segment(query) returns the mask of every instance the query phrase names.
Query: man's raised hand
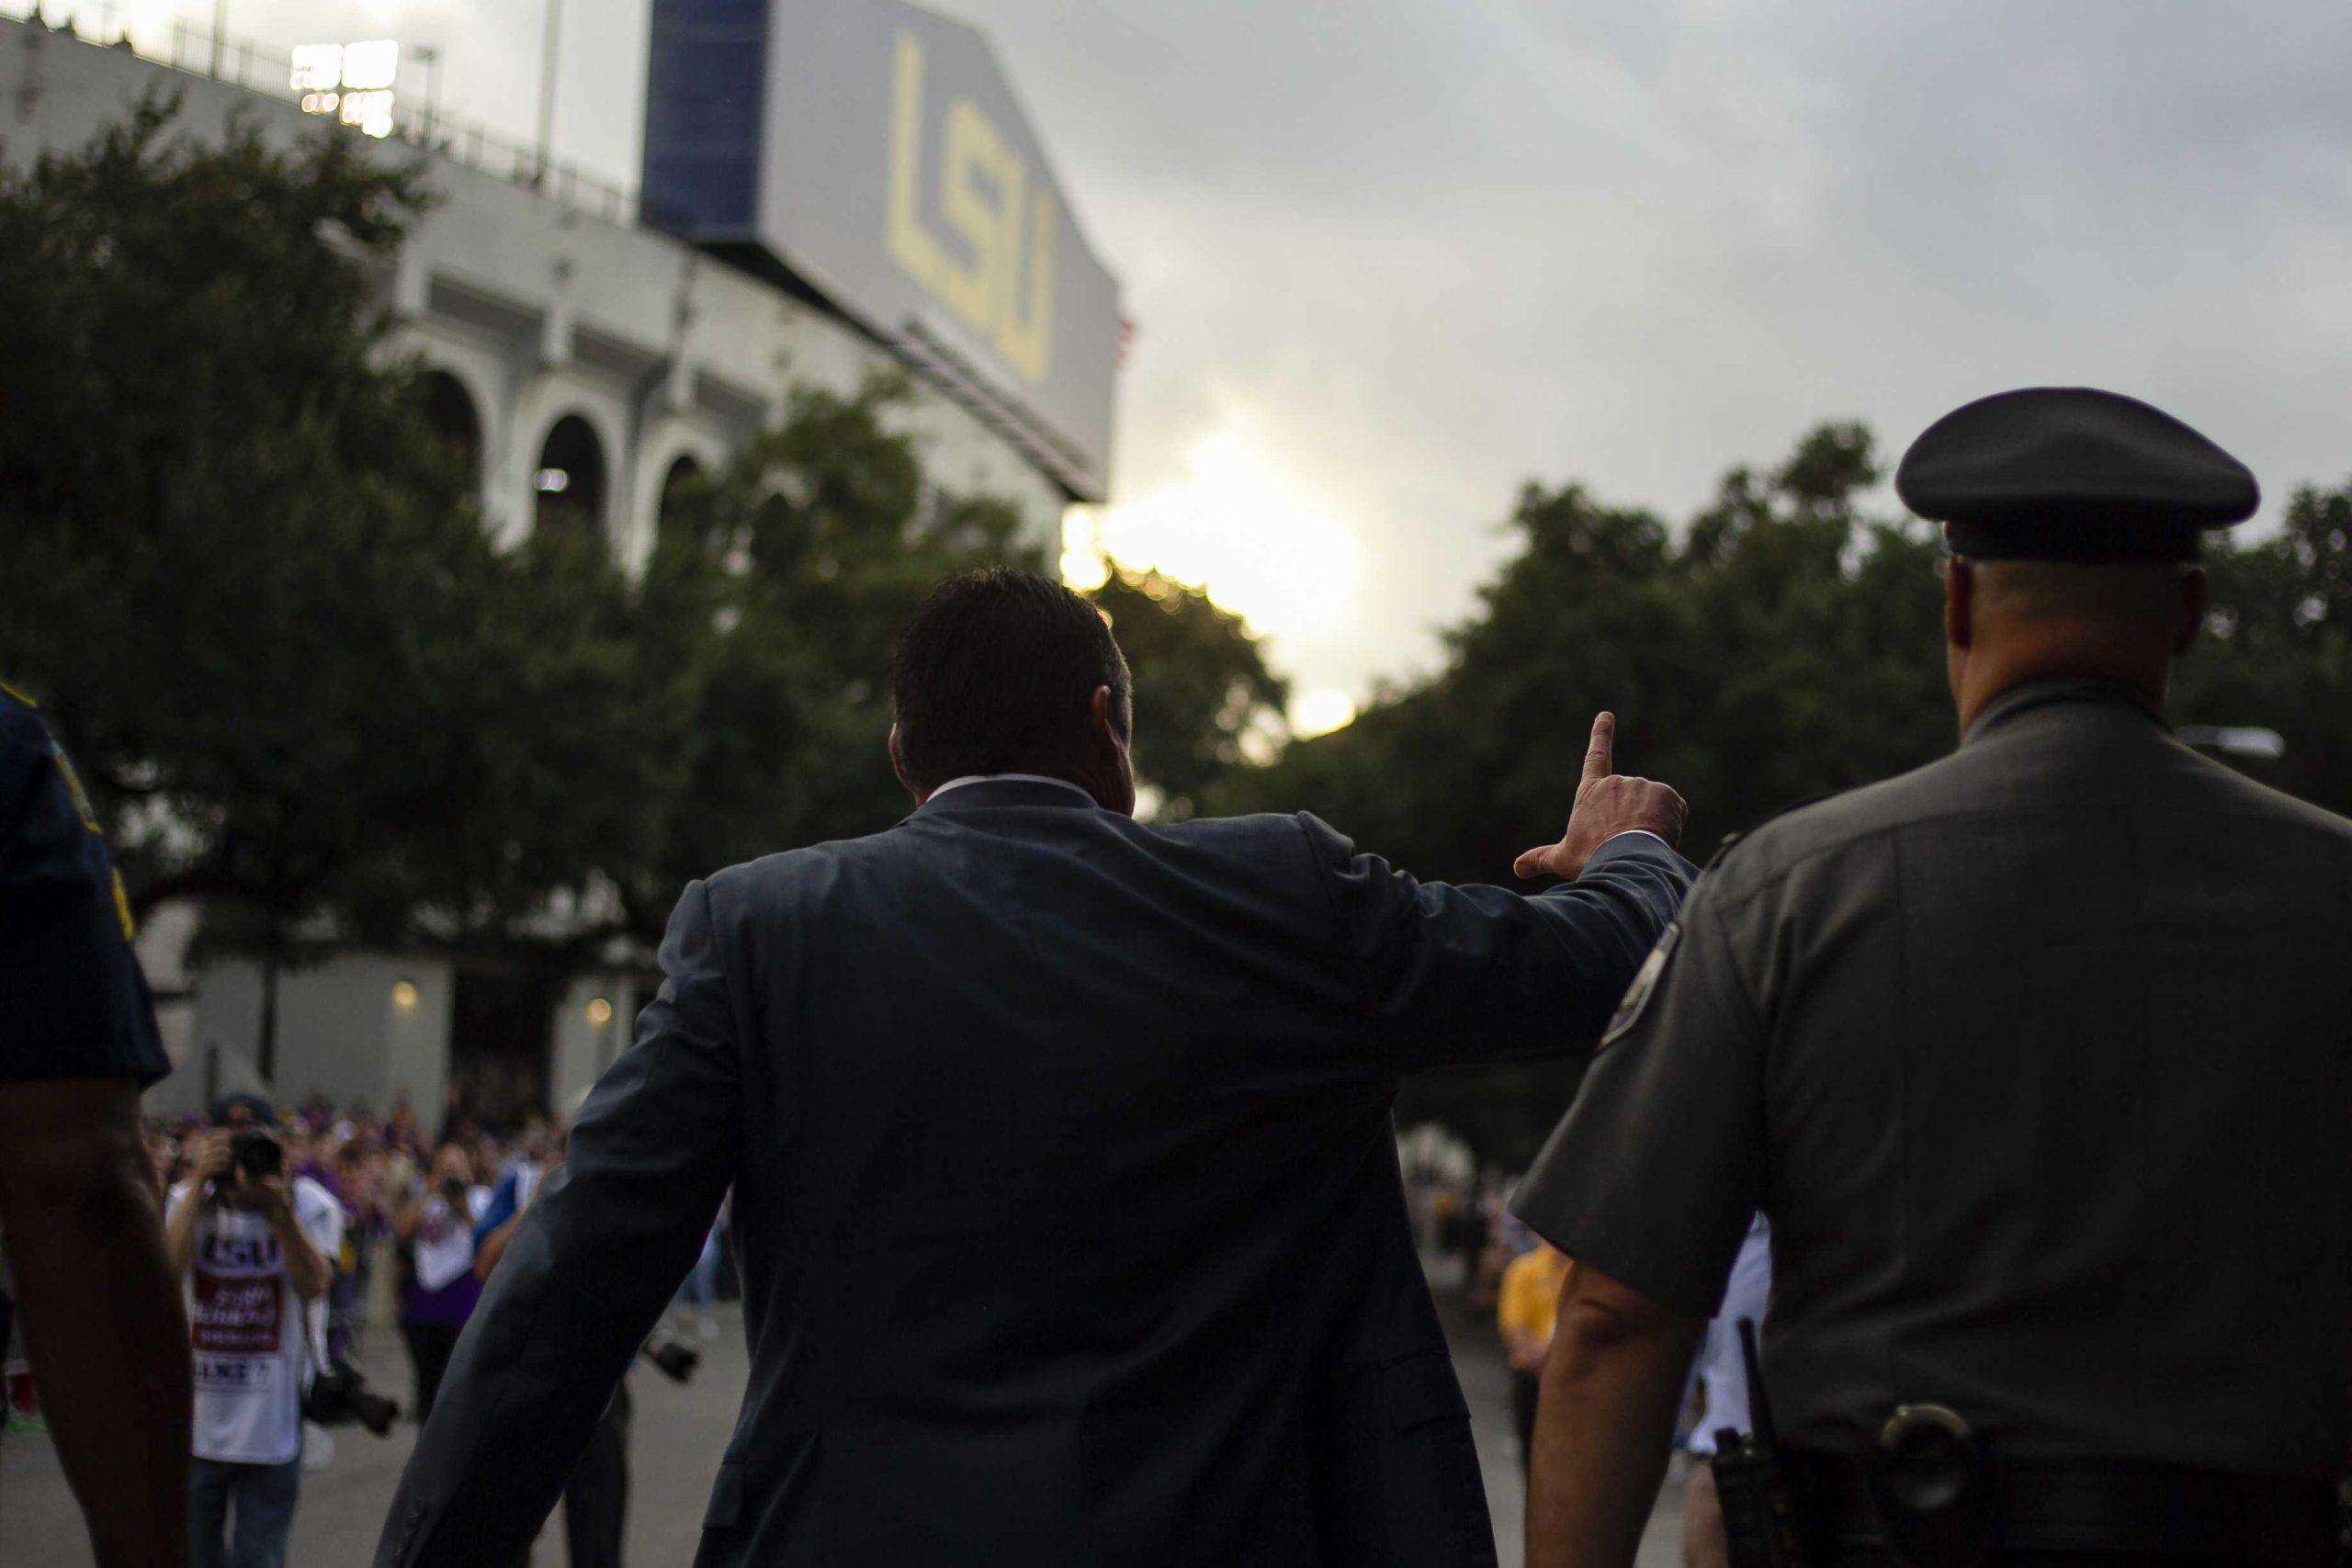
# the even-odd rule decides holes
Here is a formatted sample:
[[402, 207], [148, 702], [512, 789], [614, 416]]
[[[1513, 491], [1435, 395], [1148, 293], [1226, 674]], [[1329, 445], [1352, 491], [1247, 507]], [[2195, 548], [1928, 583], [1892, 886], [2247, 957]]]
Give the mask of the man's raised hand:
[[1687, 818], [1687, 805], [1670, 786], [1642, 778], [1619, 775], [1613, 773], [1614, 716], [1605, 711], [1596, 716], [1580, 778], [1564, 835], [1557, 843], [1523, 852], [1514, 863], [1514, 873], [1523, 878], [1547, 874], [1571, 879], [1580, 874], [1593, 853], [1606, 840], [1626, 831], [1647, 831], [1678, 847]]

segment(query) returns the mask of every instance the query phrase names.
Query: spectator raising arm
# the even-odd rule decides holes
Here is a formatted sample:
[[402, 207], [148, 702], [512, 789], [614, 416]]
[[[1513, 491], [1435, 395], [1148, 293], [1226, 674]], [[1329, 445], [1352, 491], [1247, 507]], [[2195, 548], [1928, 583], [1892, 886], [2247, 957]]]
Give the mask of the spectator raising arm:
[[96, 1562], [103, 1565], [181, 1563], [187, 1561], [190, 1414], [188, 1335], [175, 1274], [167, 1266], [158, 1219], [158, 1199], [140, 1132], [138, 1082], [125, 1077], [0, 1083], [0, 1222], [16, 1273], [31, 1359], [61, 1460], [90, 1526]]
[[166, 1216], [164, 1237], [168, 1266], [174, 1280], [187, 1279], [194, 1260], [195, 1236], [209, 1186], [226, 1178], [231, 1163], [231, 1146], [226, 1134], [200, 1134], [192, 1140], [189, 1178]]
[[299, 1221], [285, 1177], [275, 1177], [246, 1183], [257, 1192], [259, 1209], [267, 1218], [283, 1251], [287, 1280], [298, 1297], [307, 1303], [323, 1298], [333, 1280], [331, 1264]]

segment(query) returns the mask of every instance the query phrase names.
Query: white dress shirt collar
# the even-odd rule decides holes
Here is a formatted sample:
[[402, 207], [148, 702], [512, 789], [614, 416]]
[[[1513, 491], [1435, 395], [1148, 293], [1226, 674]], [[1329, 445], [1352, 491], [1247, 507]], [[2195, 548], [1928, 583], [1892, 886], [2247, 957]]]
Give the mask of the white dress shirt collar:
[[988, 782], [1016, 782], [1047, 784], [1070, 791], [1094, 805], [1093, 797], [1080, 786], [1066, 780], [1046, 775], [1018, 773], [1006, 773], [992, 774], [969, 774], [952, 779], [932, 791], [926, 801], [934, 800], [951, 791], [971, 784]]

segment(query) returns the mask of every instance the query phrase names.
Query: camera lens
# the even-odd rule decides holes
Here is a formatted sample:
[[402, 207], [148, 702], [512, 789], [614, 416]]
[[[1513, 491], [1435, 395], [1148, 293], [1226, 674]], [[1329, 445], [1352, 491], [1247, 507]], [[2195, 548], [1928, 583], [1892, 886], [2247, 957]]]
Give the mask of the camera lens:
[[254, 1179], [275, 1178], [283, 1174], [283, 1148], [274, 1135], [263, 1132], [241, 1132], [232, 1138], [232, 1156], [233, 1163], [239, 1170]]

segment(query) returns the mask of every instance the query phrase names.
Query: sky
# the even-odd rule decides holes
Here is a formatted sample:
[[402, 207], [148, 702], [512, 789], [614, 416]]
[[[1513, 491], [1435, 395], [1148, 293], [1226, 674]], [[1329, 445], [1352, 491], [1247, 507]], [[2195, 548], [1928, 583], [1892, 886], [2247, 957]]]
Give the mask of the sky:
[[[1121, 382], [1112, 509], [1098, 521], [1114, 549], [1206, 584], [1269, 637], [1273, 659], [1324, 716], [1436, 661], [1436, 630], [1462, 619], [1510, 547], [1501, 525], [1522, 482], [1579, 480], [1607, 501], [1687, 514], [1733, 463], [1770, 464], [1820, 419], [1868, 420], [1889, 463], [1934, 416], [1977, 395], [2022, 384], [2099, 384], [2151, 400], [2201, 428], [2256, 468], [2272, 513], [2295, 484], [2352, 475], [2352, 8], [2340, 0], [2277, 0], [2253, 8], [2157, 0], [1972, 0], [1964, 6], [1840, 0], [953, 0], [939, 6], [988, 31], [1138, 331]], [[273, 43], [380, 35], [442, 48], [447, 108], [526, 139], [535, 118], [544, 0], [228, 0], [231, 30]], [[636, 182], [648, 0], [563, 0], [557, 153]], [[116, 0], [127, 16], [205, 17], [215, 0]]]

